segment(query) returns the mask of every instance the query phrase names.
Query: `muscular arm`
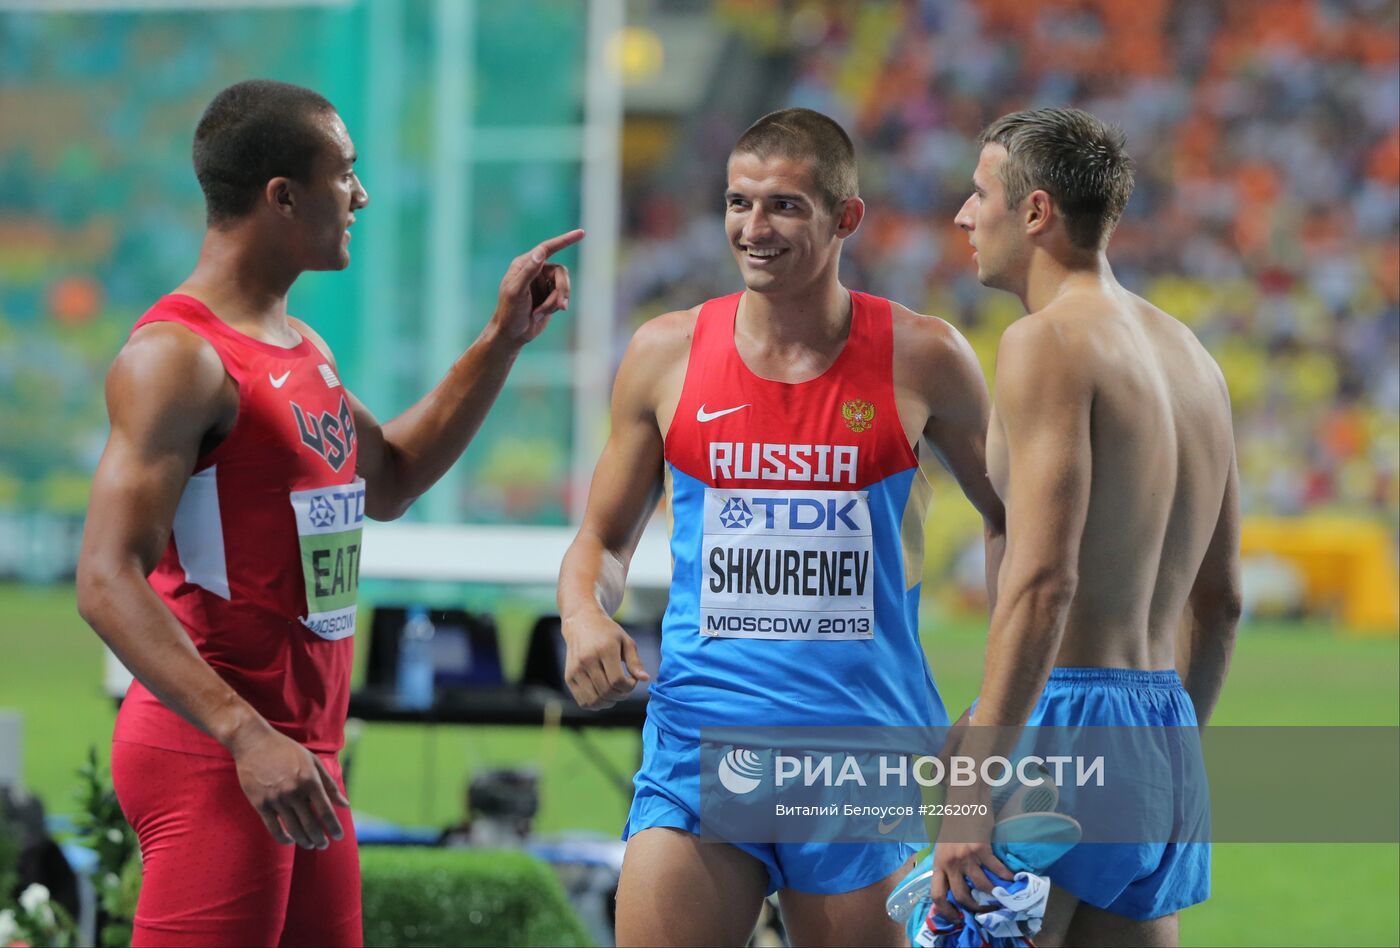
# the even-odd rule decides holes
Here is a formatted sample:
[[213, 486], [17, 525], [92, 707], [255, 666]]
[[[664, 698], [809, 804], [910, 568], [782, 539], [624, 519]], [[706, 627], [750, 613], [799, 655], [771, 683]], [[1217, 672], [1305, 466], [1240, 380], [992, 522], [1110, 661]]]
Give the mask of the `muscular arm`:
[[1184, 685], [1192, 700], [1200, 727], [1204, 729], [1218, 700], [1235, 642], [1236, 630], [1242, 607], [1239, 548], [1240, 544], [1240, 524], [1237, 465], [1232, 451], [1229, 473], [1216, 526], [1189, 596], [1186, 610], [1188, 659], [1183, 673]]
[[[1005, 510], [988, 477], [986, 459], [986, 438], [991, 402], [981, 368], [971, 346], [959, 332], [943, 320], [909, 314], [898, 341], [899, 351], [913, 357], [911, 384], [916, 386], [929, 410], [928, 419], [922, 433], [926, 443], [954, 479], [983, 518], [988, 600], [990, 609], [995, 607], [997, 579], [1005, 547]], [[908, 370], [901, 365], [901, 377]]]
[[190, 332], [173, 324], [157, 324], [143, 328], [120, 353], [107, 376], [106, 394], [112, 430], [95, 475], [77, 574], [78, 611], [137, 678], [169, 708], [228, 747], [242, 728], [257, 727], [263, 719], [201, 659], [187, 635], [146, 581], [165, 550], [180, 496], [192, 472], [203, 436], [214, 427], [230, 402], [224, 370], [213, 350]]
[[[500, 392], [521, 347], [492, 330], [489, 324], [475, 342], [459, 357], [442, 380], [412, 406], [387, 423], [381, 423], [357, 397], [347, 392], [354, 417], [358, 441], [357, 472], [366, 482], [366, 515], [379, 521], [395, 520], [450, 469], [476, 434]], [[308, 327], [296, 321], [296, 327], [315, 342], [334, 366], [334, 359], [325, 343]]]
[[663, 316], [638, 330], [623, 359], [616, 378], [611, 407], [612, 429], [594, 474], [580, 531], [561, 562], [558, 601], [568, 653], [565, 673], [575, 697], [583, 707], [603, 708], [626, 696], [645, 674], [631, 639], [610, 619], [622, 602], [627, 569], [639, 539], [659, 499], [662, 484], [663, 440], [656, 416], [657, 394], [662, 380], [677, 364], [682, 365], [689, 332], [684, 313]]
[[981, 368], [971, 347], [961, 335], [949, 326], [949, 336], [944, 346], [946, 354], [934, 379], [933, 410], [924, 433], [929, 444], [983, 518], [988, 606], [991, 611], [996, 606], [998, 577], [1006, 545], [1006, 517], [1002, 501], [994, 489], [987, 474], [986, 439], [991, 402]]
[[[453, 365], [444, 379], [408, 410], [382, 425], [363, 404], [351, 397], [358, 438], [358, 472], [366, 480], [366, 513], [376, 520], [390, 520], [402, 515], [408, 507], [450, 469], [476, 434], [500, 392], [520, 350], [543, 331], [554, 311], [567, 308], [570, 290], [568, 272], [560, 265], [545, 262], [549, 256], [581, 240], [584, 232], [577, 230], [549, 239], [513, 261], [501, 283], [495, 312], [478, 338]], [[325, 351], [324, 343], [310, 334]]]
[[[1091, 456], [1089, 439], [1092, 386], [1082, 377], [1057, 327], [1042, 315], [1025, 318], [1004, 333], [997, 363], [997, 411], [1008, 456], [1009, 472], [1006, 511], [1008, 533], [988, 639], [986, 661], [975, 721], [958, 743], [957, 752], [976, 761], [1009, 754], [1047, 680], [1057, 652], [1076, 587], [1079, 552], [1090, 496]], [[1007, 879], [1012, 874], [992, 852], [990, 841], [993, 819], [989, 786], [980, 782], [972, 787], [949, 789], [949, 802], [976, 806], [971, 815], [943, 820], [935, 853], [932, 897], [942, 915], [956, 917], [947, 897], [950, 892], [964, 905], [973, 904], [964, 878], [986, 892], [993, 888], [983, 866]]]
[[1043, 317], [1029, 317], [1005, 332], [998, 356], [997, 379], [998, 414], [1008, 450], [1009, 484], [1007, 507], [1008, 537], [999, 585], [999, 598], [992, 617], [983, 683], [976, 713], [976, 724], [1019, 727], [1027, 720], [1047, 680], [1057, 652], [1076, 587], [1080, 545], [1088, 511], [1091, 472], [1090, 423], [1092, 384], [1080, 374], [1059, 329]]
[[306, 750], [278, 733], [204, 661], [183, 629], [146, 581], [168, 543], [176, 509], [206, 434], [237, 411], [237, 397], [214, 350], [182, 326], [157, 324], [142, 328], [119, 354], [108, 376], [106, 393], [112, 431], [95, 475], [77, 574], [78, 611], [128, 668], [161, 702], [223, 745], [236, 759], [244, 789], [275, 839], [309, 847], [326, 845], [322, 827], [337, 839], [341, 829], [328, 800], [347, 805], [333, 781]]

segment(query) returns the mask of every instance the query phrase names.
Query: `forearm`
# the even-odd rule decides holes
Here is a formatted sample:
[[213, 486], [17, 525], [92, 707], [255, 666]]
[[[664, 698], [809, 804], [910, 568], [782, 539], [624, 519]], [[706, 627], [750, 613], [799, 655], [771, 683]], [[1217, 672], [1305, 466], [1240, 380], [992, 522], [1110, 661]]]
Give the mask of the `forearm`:
[[596, 611], [611, 617], [620, 607], [624, 595], [627, 565], [621, 553], [609, 549], [596, 534], [586, 528], [581, 531], [567, 552], [562, 563], [557, 598], [561, 616], [565, 622], [583, 613]]
[[271, 726], [204, 661], [181, 626], [134, 566], [112, 569], [81, 567], [78, 585], [78, 607], [84, 619], [144, 686], [170, 709], [233, 752], [241, 739]]
[[993, 615], [983, 682], [973, 722], [978, 726], [969, 730], [959, 752], [979, 759], [1010, 754], [1021, 730], [1037, 703], [1053, 667], [1073, 593], [1073, 584], [1065, 578], [1045, 576], [1027, 581], [1009, 581]]
[[1193, 703], [1199, 727], [1203, 729], [1212, 715], [1222, 689], [1235, 643], [1237, 619], [1228, 614], [1208, 617], [1191, 613], [1189, 619], [1190, 650], [1187, 666], [1183, 673], [1184, 686]]
[[455, 463], [476, 434], [501, 391], [521, 348], [489, 326], [458, 359], [441, 382], [405, 412], [383, 425], [386, 478], [385, 486], [393, 497], [375, 497], [376, 503], [388, 503], [400, 512], [437, 482]]
[[995, 613], [1000, 572], [1006, 545], [1005, 529], [987, 520], [984, 524], [985, 577], [989, 616]]

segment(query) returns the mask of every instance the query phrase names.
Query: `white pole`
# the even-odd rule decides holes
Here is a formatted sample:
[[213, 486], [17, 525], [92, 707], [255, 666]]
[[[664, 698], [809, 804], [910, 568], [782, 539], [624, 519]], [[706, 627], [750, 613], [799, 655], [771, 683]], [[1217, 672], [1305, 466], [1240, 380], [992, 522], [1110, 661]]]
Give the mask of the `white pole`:
[[365, 183], [372, 202], [367, 211], [369, 224], [356, 235], [365, 253], [357, 253], [354, 268], [358, 271], [362, 302], [359, 329], [360, 372], [351, 384], [367, 405], [382, 416], [394, 412], [402, 366], [399, 358], [406, 335], [398, 304], [400, 298], [398, 254], [401, 203], [399, 199], [399, 116], [403, 100], [403, 45], [401, 4], [394, 0], [371, 0], [366, 18], [367, 30], [366, 132], [364, 146], [372, 159]]
[[571, 305], [577, 329], [574, 363], [574, 416], [569, 498], [570, 520], [580, 522], [589, 481], [598, 452], [605, 438], [615, 313], [620, 207], [620, 147], [623, 113], [623, 93], [619, 64], [609, 56], [625, 23], [624, 0], [592, 0], [588, 6], [581, 214], [587, 237], [580, 246], [578, 291]]
[[[470, 84], [474, 81], [476, 0], [438, 0], [434, 7], [434, 118], [431, 179], [434, 192], [428, 219], [427, 319], [421, 363], [432, 385], [443, 375], [464, 349], [473, 316], [469, 272], [471, 257], [470, 215], [472, 167], [467, 158], [474, 115], [469, 112]], [[437, 522], [460, 520], [460, 468], [454, 466], [424, 498], [427, 519]]]

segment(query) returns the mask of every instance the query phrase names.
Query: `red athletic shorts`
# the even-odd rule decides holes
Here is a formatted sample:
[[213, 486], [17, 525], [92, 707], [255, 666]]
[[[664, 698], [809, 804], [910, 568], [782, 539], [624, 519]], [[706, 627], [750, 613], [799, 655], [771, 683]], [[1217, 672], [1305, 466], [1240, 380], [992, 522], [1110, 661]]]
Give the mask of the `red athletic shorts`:
[[[232, 758], [195, 755], [114, 740], [112, 760], [113, 781], [120, 805], [139, 838], [143, 862], [143, 879], [135, 921], [133, 946], [207, 945], [212, 946], [362, 946], [360, 874], [357, 845], [349, 809], [336, 808], [345, 836], [324, 850], [308, 850], [274, 841], [241, 789]], [[344, 790], [339, 763], [332, 754], [319, 757]]]

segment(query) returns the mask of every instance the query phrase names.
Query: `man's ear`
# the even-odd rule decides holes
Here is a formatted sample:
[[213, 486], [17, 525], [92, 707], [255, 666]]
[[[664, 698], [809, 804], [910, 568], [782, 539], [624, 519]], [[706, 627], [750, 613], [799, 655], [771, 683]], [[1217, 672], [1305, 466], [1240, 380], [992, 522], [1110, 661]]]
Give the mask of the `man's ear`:
[[1055, 216], [1055, 210], [1050, 195], [1045, 190], [1035, 190], [1028, 195], [1024, 202], [1024, 209], [1025, 231], [1028, 236], [1038, 236], [1045, 233], [1051, 225]]
[[264, 200], [266, 204], [281, 216], [290, 217], [293, 213], [296, 198], [290, 177], [274, 177], [267, 182], [264, 189]]
[[836, 219], [837, 225], [836, 236], [840, 238], [850, 237], [858, 228], [865, 214], [865, 206], [863, 200], [858, 197], [853, 197], [846, 200], [838, 210]]

